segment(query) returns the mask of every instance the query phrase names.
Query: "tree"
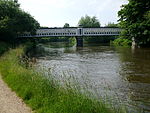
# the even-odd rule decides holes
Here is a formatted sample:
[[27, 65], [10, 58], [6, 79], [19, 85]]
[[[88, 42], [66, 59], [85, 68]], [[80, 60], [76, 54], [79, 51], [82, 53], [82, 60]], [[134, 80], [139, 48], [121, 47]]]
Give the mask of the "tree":
[[71, 26], [67, 23], [65, 23], [64, 28], [67, 28]]
[[118, 24], [113, 23], [115, 22], [110, 23], [112, 22], [108, 22], [108, 24], [104, 26], [107, 27], [118, 27]]
[[0, 40], [6, 41], [10, 41], [14, 40], [17, 36], [18, 35], [24, 32], [31, 32], [29, 33], [34, 34], [36, 30], [39, 26], [39, 23], [29, 14], [20, 9], [20, 4], [18, 4], [17, 0], [0, 0], [0, 37], [1, 35]]
[[80, 26], [85, 27], [95, 28], [93, 27], [97, 28], [100, 27], [100, 22], [99, 21], [95, 16], [91, 17], [87, 15], [85, 17], [81, 17], [81, 18], [78, 23], [78, 26], [82, 25]]
[[118, 12], [119, 18], [120, 16], [119, 22], [120, 25], [123, 29], [122, 34], [124, 38], [127, 38], [131, 40], [134, 37], [137, 42], [138, 45], [141, 45], [150, 44], [150, 0], [127, 0], [130, 2], [127, 4], [122, 6], [122, 9]]

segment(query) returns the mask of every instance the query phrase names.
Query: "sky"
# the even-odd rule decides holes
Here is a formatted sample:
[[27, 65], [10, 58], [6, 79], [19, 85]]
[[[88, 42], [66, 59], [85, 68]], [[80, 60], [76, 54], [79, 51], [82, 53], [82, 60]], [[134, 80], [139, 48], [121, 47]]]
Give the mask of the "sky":
[[102, 26], [106, 25], [108, 22], [112, 22], [117, 23], [118, 18], [117, 13], [121, 8], [119, 7], [124, 4], [126, 4], [129, 2], [126, 0], [19, 0], [17, 1], [21, 4], [21, 8], [25, 11], [29, 13], [39, 22], [41, 26], [46, 27], [63, 27], [65, 23], [69, 23], [70, 26], [75, 27], [77, 26], [78, 22], [82, 16], [88, 15], [91, 16], [96, 16], [99, 21], [100, 21], [101, 25]]

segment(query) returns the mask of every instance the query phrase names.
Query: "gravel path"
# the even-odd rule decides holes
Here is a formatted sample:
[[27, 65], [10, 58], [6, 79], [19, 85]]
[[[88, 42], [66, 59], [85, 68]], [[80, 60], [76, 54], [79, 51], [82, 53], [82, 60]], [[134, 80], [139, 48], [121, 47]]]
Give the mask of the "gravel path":
[[22, 100], [18, 97], [17, 97], [15, 92], [12, 92], [10, 88], [7, 88], [9, 87], [5, 84], [7, 83], [4, 83], [1, 77], [1, 74], [0, 76], [0, 113], [31, 113], [31, 109], [24, 104]]

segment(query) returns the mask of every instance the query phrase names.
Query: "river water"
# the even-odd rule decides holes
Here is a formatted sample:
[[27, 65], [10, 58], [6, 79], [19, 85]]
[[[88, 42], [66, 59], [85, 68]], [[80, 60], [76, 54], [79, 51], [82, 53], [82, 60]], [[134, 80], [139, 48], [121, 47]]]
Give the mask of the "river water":
[[107, 98], [109, 102], [114, 102], [116, 101], [126, 106], [128, 112], [135, 113], [139, 112], [146, 113], [150, 113], [150, 48], [142, 48], [134, 49], [122, 47], [116, 47], [105, 45], [95, 45], [97, 44], [90, 45], [86, 44], [84, 47], [78, 48], [75, 46], [71, 47], [66, 43], [49, 43], [45, 44], [39, 44], [34, 55], [37, 59], [36, 67], [40, 68], [44, 68], [48, 70], [58, 79], [62, 80], [67, 79], [71, 81], [76, 80], [77, 84], [87, 88], [91, 92], [93, 93], [93, 96]]

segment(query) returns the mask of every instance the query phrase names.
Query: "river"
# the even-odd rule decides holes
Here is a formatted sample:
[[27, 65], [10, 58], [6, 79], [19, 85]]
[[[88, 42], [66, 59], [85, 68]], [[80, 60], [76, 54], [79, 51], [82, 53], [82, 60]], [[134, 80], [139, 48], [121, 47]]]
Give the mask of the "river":
[[106, 98], [110, 102], [117, 102], [118, 100], [119, 104], [124, 104], [128, 112], [135, 113], [139, 112], [146, 113], [150, 113], [150, 48], [139, 48], [135, 49], [122, 47], [115, 47], [107, 45], [100, 45], [96, 44], [90, 45], [87, 44], [82, 47], [78, 47], [74, 46], [72, 47], [68, 47], [69, 43], [64, 43], [55, 43], [39, 44], [38, 48], [34, 51], [36, 51], [34, 55], [37, 59], [36, 67], [43, 69], [43, 68], [49, 70], [55, 78], [62, 80], [66, 79], [71, 81], [75, 80], [76, 83], [83, 87], [87, 87], [88, 91], [93, 93], [93, 96]]

